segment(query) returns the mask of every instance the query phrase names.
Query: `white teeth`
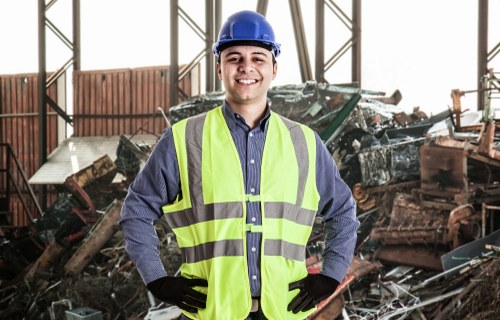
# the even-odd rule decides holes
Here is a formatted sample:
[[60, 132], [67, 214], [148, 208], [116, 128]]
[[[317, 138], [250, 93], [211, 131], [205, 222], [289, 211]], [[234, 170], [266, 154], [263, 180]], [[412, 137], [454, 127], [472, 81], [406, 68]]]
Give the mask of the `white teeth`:
[[243, 80], [238, 80], [238, 82], [245, 84], [251, 84], [256, 82], [256, 80], [252, 79], [241, 79]]

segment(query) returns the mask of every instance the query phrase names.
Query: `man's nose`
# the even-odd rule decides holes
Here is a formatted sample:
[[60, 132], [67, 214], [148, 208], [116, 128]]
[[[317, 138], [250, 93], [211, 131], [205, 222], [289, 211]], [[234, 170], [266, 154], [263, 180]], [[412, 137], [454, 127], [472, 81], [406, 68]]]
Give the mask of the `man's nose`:
[[252, 61], [247, 59], [242, 59], [239, 66], [240, 72], [249, 72], [253, 71], [254, 66]]

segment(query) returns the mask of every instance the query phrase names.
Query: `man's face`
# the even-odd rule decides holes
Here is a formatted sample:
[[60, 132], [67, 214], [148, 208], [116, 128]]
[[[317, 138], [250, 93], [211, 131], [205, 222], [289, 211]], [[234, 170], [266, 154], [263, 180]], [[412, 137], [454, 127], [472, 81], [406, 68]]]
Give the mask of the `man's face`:
[[232, 46], [222, 51], [220, 55], [220, 61], [217, 65], [217, 71], [219, 79], [223, 81], [226, 92], [226, 98], [230, 105], [240, 105], [265, 102], [267, 98], [267, 91], [276, 75], [277, 69], [277, 63], [273, 63], [273, 57], [271, 52], [263, 48], [254, 46]]

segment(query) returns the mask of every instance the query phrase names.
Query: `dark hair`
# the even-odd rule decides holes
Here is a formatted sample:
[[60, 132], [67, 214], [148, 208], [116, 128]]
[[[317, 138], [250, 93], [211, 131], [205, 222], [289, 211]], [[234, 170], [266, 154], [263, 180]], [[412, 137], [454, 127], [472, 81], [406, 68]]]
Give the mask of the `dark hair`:
[[[234, 40], [236, 41], [227, 42], [220, 46], [220, 52], [221, 52], [226, 49], [233, 46], [254, 46], [263, 48], [271, 52], [272, 54], [272, 45], [264, 42], [252, 40]], [[276, 62], [275, 57], [273, 53], [272, 55], [272, 58], [273, 66]], [[217, 58], [217, 62], [220, 63], [221, 58], [219, 53]]]

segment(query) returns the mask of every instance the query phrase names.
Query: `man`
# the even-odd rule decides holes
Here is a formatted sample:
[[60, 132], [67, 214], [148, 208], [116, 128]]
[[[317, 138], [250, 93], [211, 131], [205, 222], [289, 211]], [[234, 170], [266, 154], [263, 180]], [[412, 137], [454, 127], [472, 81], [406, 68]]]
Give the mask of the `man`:
[[[178, 306], [183, 312], [183, 319], [303, 319], [313, 312], [316, 304], [333, 293], [344, 276], [353, 256], [358, 222], [350, 189], [342, 180], [331, 156], [317, 134], [308, 128], [271, 112], [267, 100], [267, 92], [277, 73], [279, 49], [271, 26], [262, 15], [251, 11], [241, 11], [230, 16], [221, 29], [213, 50], [217, 58], [217, 72], [225, 87], [226, 95], [223, 105], [208, 112], [179, 122], [166, 130], [150, 157], [130, 188], [124, 203], [121, 222], [124, 232], [127, 251], [151, 293], [158, 299]], [[167, 275], [160, 260], [157, 237], [152, 224], [163, 214], [174, 232], [183, 256], [180, 276]], [[323, 268], [320, 274], [308, 274], [305, 264], [305, 250], [316, 214], [322, 215], [325, 231], [325, 245]]]

